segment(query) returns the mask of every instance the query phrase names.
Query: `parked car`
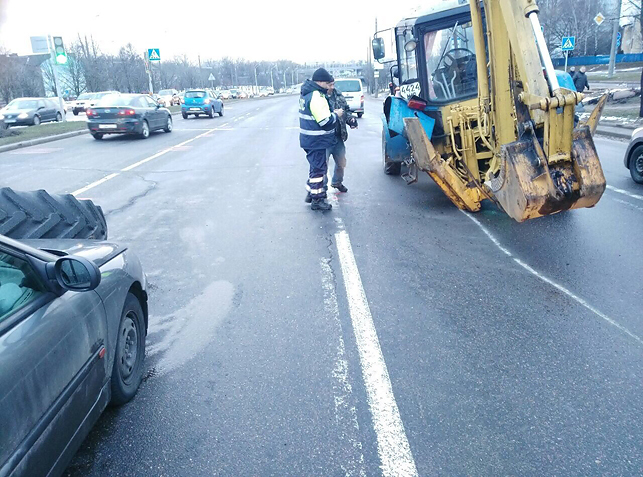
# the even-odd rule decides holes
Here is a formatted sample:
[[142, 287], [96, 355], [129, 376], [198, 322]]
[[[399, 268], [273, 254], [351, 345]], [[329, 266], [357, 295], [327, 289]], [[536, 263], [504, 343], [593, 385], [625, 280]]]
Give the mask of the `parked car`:
[[231, 89], [230, 92], [232, 100], [233, 99], [238, 99], [239, 91], [235, 89]]
[[643, 127], [633, 131], [630, 142], [626, 151], [624, 162], [625, 167], [629, 170], [632, 178], [637, 184], [643, 184]]
[[94, 93], [81, 93], [73, 104], [72, 109], [73, 114], [76, 116], [81, 112], [85, 112], [87, 103], [93, 98]]
[[261, 89], [259, 92], [258, 96], [261, 97], [265, 97], [269, 96], [269, 94], [267, 90], [265, 89]]
[[223, 100], [226, 100], [231, 99], [232, 95], [230, 91], [228, 90], [221, 90], [219, 93], [219, 98]]
[[341, 91], [349, 106], [351, 111], [356, 112], [358, 117], [361, 118], [364, 113], [364, 99], [363, 86], [361, 80], [358, 78], [339, 78], [335, 80], [335, 88]]
[[58, 99], [44, 98], [19, 98], [10, 102], [7, 106], [0, 110], [0, 120], [3, 120], [7, 127], [19, 125], [38, 125], [43, 122], [56, 121], [62, 121], [65, 113], [60, 107]]
[[168, 107], [174, 105], [180, 105], [181, 103], [180, 99], [178, 95], [178, 91], [174, 89], [163, 90], [159, 91], [157, 101], [163, 105], [163, 106]]
[[197, 117], [202, 114], [205, 114], [212, 118], [216, 112], [222, 117], [224, 112], [223, 106], [223, 102], [215, 97], [214, 94], [206, 90], [191, 90], [185, 92], [185, 102], [182, 106], [181, 110], [183, 119], [187, 119], [189, 115], [193, 115]]
[[149, 95], [138, 94], [108, 95], [95, 106], [87, 110], [87, 125], [93, 137], [98, 140], [102, 139], [105, 134], [135, 134], [144, 139], [148, 138], [151, 132], [158, 130], [163, 130], [169, 134], [173, 128], [171, 112], [153, 100]]
[[240, 99], [247, 99], [249, 94], [244, 91], [239, 91], [237, 95], [237, 98]]
[[[14, 240], [0, 234], [0, 430], [0, 474], [8, 476], [30, 476], [61, 475], [76, 451], [108, 404], [121, 405], [132, 399], [138, 390], [144, 371], [145, 343], [148, 323], [146, 279], [138, 258], [124, 246], [91, 239], [58, 239]], [[12, 202], [3, 197], [0, 208], [5, 212], [27, 209], [40, 199], [39, 207], [50, 207], [51, 203], [42, 200], [43, 191], [30, 193], [29, 201]], [[55, 228], [86, 207], [70, 195], [66, 196], [64, 220], [57, 220]], [[51, 228], [47, 218], [47, 231]]]

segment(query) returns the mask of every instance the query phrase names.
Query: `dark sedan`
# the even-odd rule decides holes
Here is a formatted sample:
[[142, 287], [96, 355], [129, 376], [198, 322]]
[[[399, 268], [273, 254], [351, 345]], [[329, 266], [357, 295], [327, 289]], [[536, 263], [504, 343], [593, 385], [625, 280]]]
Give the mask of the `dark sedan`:
[[147, 325], [147, 301], [145, 276], [138, 259], [124, 247], [96, 240], [42, 239], [21, 242], [0, 236], [0, 476], [33, 476], [60, 475], [107, 404], [123, 404], [134, 396], [142, 379]]
[[169, 133], [173, 128], [172, 116], [169, 110], [163, 107], [147, 95], [137, 94], [124, 94], [120, 95], [110, 95], [101, 100], [97, 105], [87, 110], [87, 125], [93, 137], [98, 140], [102, 139], [105, 134], [135, 134], [144, 139], [148, 137], [152, 131], [163, 130]]
[[38, 125], [44, 122], [55, 121], [62, 122], [64, 113], [60, 108], [58, 99], [46, 98], [19, 98], [12, 101], [4, 108], [0, 110], [0, 120], [4, 121], [5, 125], [8, 127], [20, 125]]

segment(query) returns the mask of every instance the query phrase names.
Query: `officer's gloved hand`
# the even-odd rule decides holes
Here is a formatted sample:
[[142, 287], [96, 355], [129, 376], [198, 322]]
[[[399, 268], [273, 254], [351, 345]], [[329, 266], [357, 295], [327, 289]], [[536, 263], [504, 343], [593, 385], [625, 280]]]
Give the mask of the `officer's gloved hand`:
[[358, 123], [356, 119], [357, 118], [351, 117], [349, 118], [348, 118], [346, 122], [349, 126], [351, 129], [355, 129], [358, 127]]

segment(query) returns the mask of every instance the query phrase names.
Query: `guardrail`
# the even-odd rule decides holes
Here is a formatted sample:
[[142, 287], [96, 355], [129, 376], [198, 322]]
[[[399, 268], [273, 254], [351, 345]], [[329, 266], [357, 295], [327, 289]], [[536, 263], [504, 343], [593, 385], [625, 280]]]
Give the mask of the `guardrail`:
[[[600, 55], [598, 56], [594, 56], [572, 57], [568, 58], [568, 66], [598, 65], [609, 64], [610, 56], [608, 55]], [[628, 63], [643, 62], [643, 53], [639, 54], [624, 54], [616, 55], [616, 63]], [[565, 58], [554, 58], [552, 61], [555, 67], [565, 66]]]

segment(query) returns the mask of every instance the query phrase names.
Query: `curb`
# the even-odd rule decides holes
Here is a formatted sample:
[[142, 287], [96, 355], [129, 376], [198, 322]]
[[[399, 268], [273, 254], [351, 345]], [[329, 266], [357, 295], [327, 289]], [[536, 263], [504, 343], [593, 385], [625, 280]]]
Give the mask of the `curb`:
[[[611, 137], [621, 139], [625, 139], [630, 140], [632, 135], [633, 129], [622, 128], [618, 126], [610, 127], [602, 127], [599, 125], [596, 130], [596, 134], [603, 136]], [[622, 129], [622, 132], [618, 130]]]
[[0, 153], [31, 146], [38, 145], [81, 135], [89, 133], [89, 129], [84, 129], [77, 131], [73, 131], [66, 133], [39, 138], [34, 139], [22, 142], [19, 142], [2, 146], [0, 146]]

